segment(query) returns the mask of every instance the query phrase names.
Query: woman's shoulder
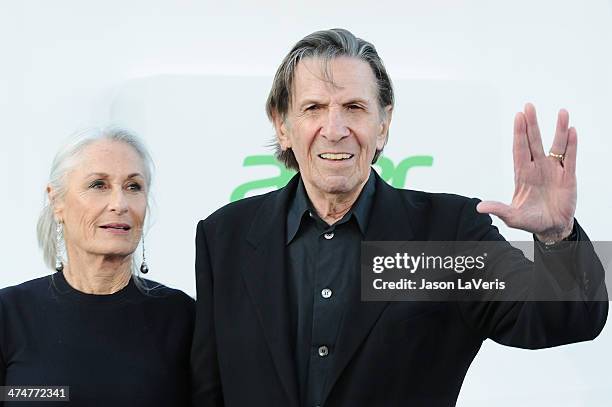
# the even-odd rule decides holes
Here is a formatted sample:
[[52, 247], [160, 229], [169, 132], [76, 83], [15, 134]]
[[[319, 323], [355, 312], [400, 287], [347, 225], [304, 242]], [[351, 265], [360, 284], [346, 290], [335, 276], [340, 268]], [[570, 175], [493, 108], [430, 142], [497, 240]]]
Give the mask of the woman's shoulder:
[[3, 288], [0, 289], [0, 300], [17, 300], [23, 298], [31, 300], [33, 296], [43, 295], [49, 291], [52, 279], [51, 274], [46, 276], [37, 278], [15, 285]]
[[151, 300], [158, 300], [175, 304], [177, 306], [181, 306], [191, 308], [195, 307], [195, 300], [181, 290], [169, 287], [165, 285], [152, 280], [141, 278], [135, 278], [136, 285], [141, 293]]

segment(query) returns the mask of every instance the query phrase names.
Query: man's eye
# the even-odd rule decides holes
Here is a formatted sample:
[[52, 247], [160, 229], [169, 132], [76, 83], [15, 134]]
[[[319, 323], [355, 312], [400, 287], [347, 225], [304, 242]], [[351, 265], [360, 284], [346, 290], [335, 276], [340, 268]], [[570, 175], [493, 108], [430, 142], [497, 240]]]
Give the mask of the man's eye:
[[307, 106], [305, 110], [308, 111], [315, 111], [319, 109], [319, 105], [309, 105], [311, 106]]
[[347, 106], [348, 110], [360, 110], [363, 108], [359, 105], [353, 104]]

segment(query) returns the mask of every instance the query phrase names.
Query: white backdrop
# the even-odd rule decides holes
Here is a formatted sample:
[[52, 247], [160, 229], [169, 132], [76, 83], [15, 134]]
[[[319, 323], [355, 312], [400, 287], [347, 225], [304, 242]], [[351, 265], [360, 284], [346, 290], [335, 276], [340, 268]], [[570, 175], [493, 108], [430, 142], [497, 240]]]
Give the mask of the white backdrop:
[[[242, 166], [247, 156], [272, 154], [267, 145], [273, 133], [265, 116], [264, 103], [273, 73], [288, 49], [301, 37], [320, 28], [345, 27], [376, 45], [396, 86], [397, 102], [386, 156], [395, 164], [411, 156], [432, 156], [433, 164], [409, 169], [405, 180], [408, 188], [452, 192], [488, 199], [510, 200], [513, 188], [511, 149], [513, 115], [528, 100], [537, 106], [545, 143], [551, 143], [557, 109], [566, 107], [579, 135], [579, 193], [577, 217], [593, 240], [610, 240], [612, 200], [608, 163], [612, 149], [609, 99], [612, 95], [612, 2], [599, 0], [585, 2], [517, 0], [510, 2], [444, 0], [396, 2], [386, 1], [312, 1], [295, 4], [277, 1], [216, 3], [201, 1], [24, 1], [11, 3], [0, 0], [0, 48], [3, 52], [0, 70], [1, 145], [0, 156], [3, 225], [0, 242], [3, 267], [0, 288], [46, 274], [36, 243], [35, 226], [52, 157], [63, 140], [80, 127], [113, 123], [129, 126], [144, 137], [156, 161], [154, 222], [147, 241], [152, 278], [195, 295], [193, 272], [195, 222], [229, 201], [231, 193], [242, 184], [278, 175], [277, 166]], [[608, 326], [596, 341], [536, 352], [517, 350], [486, 342], [465, 379], [459, 406], [612, 406], [612, 376], [605, 363], [612, 360], [612, 335]], [[526, 233], [506, 228], [496, 221], [508, 239], [530, 239]]]

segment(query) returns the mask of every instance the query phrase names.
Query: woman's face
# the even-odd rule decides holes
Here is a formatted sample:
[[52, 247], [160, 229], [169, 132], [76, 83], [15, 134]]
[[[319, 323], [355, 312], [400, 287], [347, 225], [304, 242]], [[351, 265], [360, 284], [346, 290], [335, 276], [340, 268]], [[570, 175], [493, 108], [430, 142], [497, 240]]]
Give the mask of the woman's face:
[[[63, 198], [54, 203], [56, 218], [64, 223], [64, 237], [69, 255], [100, 255], [108, 258], [129, 256], [134, 252], [140, 240], [147, 206], [147, 195], [145, 174], [143, 161], [135, 150], [128, 144], [116, 141], [103, 140], [92, 143], [83, 150], [74, 169], [67, 174], [66, 185], [66, 192]], [[52, 200], [53, 191], [49, 190]]]

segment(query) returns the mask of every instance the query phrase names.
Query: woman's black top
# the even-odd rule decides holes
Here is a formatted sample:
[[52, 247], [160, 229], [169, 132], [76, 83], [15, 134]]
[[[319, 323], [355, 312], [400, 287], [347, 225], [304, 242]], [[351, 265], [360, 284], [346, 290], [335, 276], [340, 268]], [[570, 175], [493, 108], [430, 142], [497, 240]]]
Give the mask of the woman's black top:
[[69, 386], [69, 402], [4, 402], [3, 406], [114, 406], [181, 406], [189, 404], [189, 357], [194, 321], [195, 308], [193, 299], [180, 291], [141, 279], [146, 289], [141, 291], [132, 278], [126, 287], [111, 295], [90, 295], [76, 290], [67, 283], [62, 273], [58, 273], [0, 290], [0, 386]]

